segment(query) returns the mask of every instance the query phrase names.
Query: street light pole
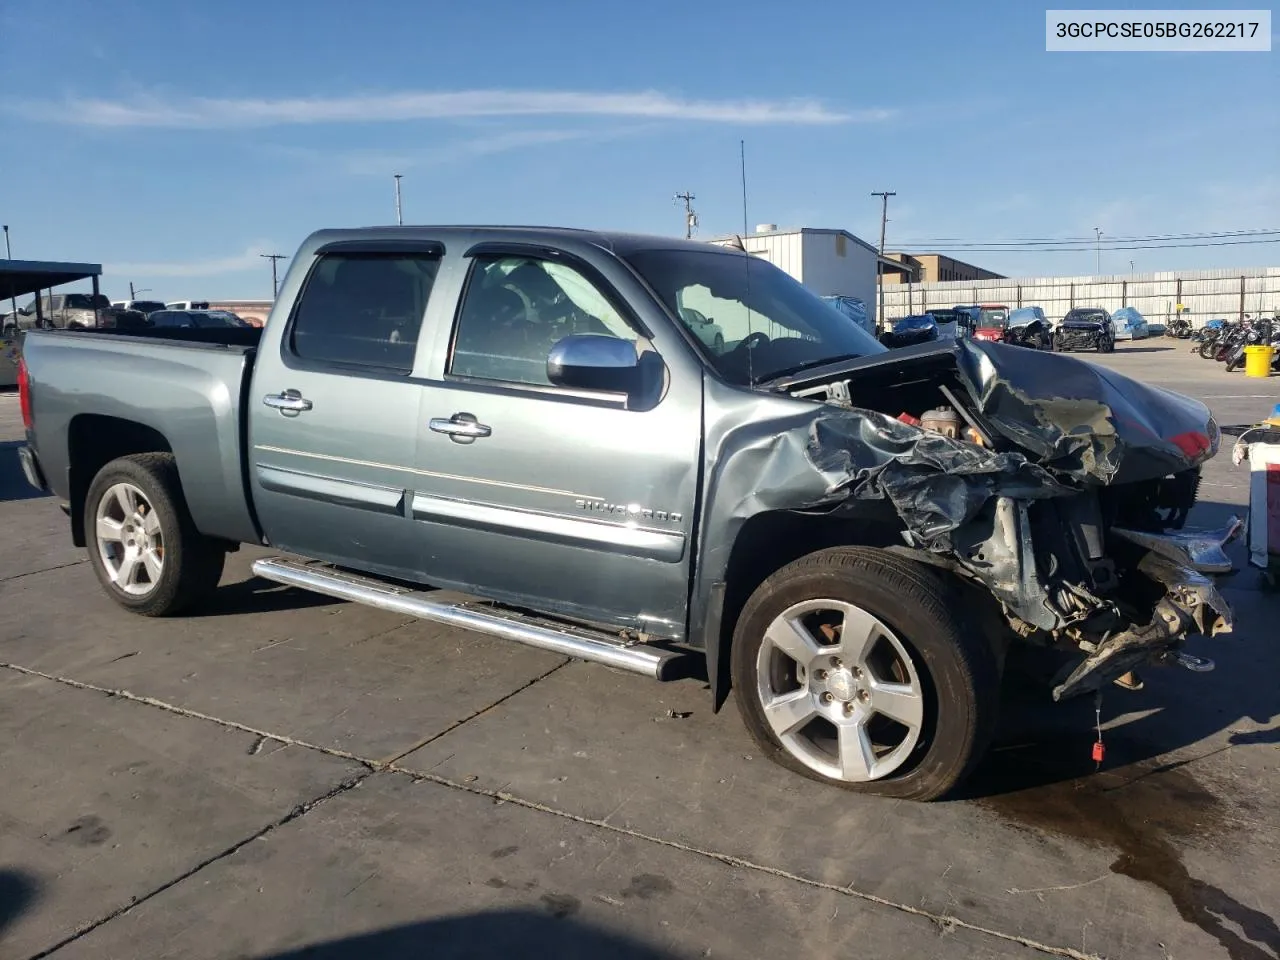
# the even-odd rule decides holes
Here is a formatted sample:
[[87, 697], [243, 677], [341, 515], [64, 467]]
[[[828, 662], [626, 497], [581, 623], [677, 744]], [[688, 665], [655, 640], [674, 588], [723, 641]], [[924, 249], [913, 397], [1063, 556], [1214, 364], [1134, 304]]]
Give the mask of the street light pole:
[[1095, 226], [1097, 261], [1097, 274], [1101, 276], [1101, 252], [1100, 243], [1102, 235], [1101, 229]]
[[[3, 224], [3, 232], [5, 241], [6, 259], [13, 260], [10, 245], [9, 229], [9, 225]], [[17, 322], [17, 316], [16, 297], [11, 296], [11, 308], [15, 325]]]
[[401, 193], [401, 183], [402, 175], [397, 173], [393, 175], [395, 183], [395, 205], [397, 222], [398, 226], [403, 224], [402, 214]]
[[883, 330], [884, 326], [883, 262], [887, 219], [887, 202], [889, 197], [897, 195], [895, 191], [881, 191], [870, 194], [882, 198], [882, 217], [879, 246], [877, 260], [877, 286], [878, 312], [879, 316], [877, 330]]

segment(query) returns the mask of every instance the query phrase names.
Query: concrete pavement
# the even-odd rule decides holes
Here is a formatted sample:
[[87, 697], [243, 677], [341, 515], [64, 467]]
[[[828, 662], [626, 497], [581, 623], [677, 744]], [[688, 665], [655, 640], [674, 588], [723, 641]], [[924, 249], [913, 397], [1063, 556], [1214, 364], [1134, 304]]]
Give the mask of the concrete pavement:
[[[1211, 675], [1151, 670], [1140, 693], [1108, 692], [1103, 702], [1108, 757], [1099, 773], [1090, 759], [1092, 703], [1052, 706], [1043, 693], [1010, 683], [999, 743], [962, 798], [924, 806], [855, 796], [792, 776], [755, 756], [732, 706], [713, 716], [702, 683], [656, 684], [534, 650], [275, 587], [249, 576], [250, 549], [232, 557], [217, 602], [201, 615], [167, 622], [130, 617], [103, 596], [54, 503], [24, 490], [10, 442], [0, 452], [0, 724], [0, 957], [319, 957], [720, 956], [1279, 958], [1280, 658], [1267, 622], [1280, 608], [1248, 569], [1223, 581], [1238, 618], [1234, 635], [1195, 647], [1219, 664]], [[1182, 342], [1156, 340], [1123, 345], [1100, 363], [1205, 398], [1225, 426], [1253, 421], [1280, 398], [1280, 380], [1252, 381], [1190, 356]], [[1229, 450], [1209, 465], [1194, 522], [1217, 520], [1246, 501], [1247, 473], [1230, 465]], [[19, 438], [16, 398], [0, 394], [0, 442]]]

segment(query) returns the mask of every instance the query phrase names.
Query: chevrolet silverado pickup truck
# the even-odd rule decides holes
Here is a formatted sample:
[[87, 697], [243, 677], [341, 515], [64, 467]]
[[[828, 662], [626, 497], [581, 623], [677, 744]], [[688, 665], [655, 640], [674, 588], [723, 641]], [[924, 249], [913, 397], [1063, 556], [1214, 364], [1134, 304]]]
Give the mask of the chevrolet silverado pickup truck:
[[[797, 773], [857, 790], [923, 800], [943, 796], [966, 776], [989, 743], [1009, 643], [1058, 647], [1072, 658], [1045, 691], [1057, 700], [1099, 690], [1148, 662], [1204, 669], [1212, 664], [1181, 649], [1186, 637], [1228, 631], [1231, 616], [1211, 577], [1231, 567], [1221, 548], [1238, 530], [1187, 530], [1202, 463], [1219, 450], [1219, 429], [1203, 404], [1072, 358], [962, 338], [891, 351], [777, 268], [738, 249], [672, 239], [552, 228], [388, 227], [317, 231], [300, 246], [264, 328], [32, 331], [26, 338], [19, 392], [28, 441], [19, 454], [29, 481], [57, 495], [103, 589], [125, 609], [146, 616], [174, 615], [213, 598], [227, 553], [248, 542], [271, 548], [252, 570], [268, 580], [521, 642], [660, 679], [705, 675], [717, 711], [732, 689], [746, 728], [768, 756]], [[714, 316], [723, 336], [712, 343], [688, 325], [690, 316]]]

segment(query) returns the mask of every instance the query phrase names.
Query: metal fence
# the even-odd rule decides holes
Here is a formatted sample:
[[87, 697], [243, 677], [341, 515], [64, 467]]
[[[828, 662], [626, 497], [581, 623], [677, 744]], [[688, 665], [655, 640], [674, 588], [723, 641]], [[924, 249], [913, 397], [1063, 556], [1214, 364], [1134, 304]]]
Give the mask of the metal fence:
[[884, 285], [884, 314], [886, 321], [924, 312], [931, 307], [947, 307], [963, 304], [996, 303], [1011, 307], [1040, 306], [1050, 319], [1059, 319], [1074, 307], [1100, 307], [1112, 311], [1127, 306], [1136, 308], [1150, 322], [1166, 322], [1180, 311], [1197, 327], [1214, 318], [1238, 319], [1244, 316], [1273, 315], [1280, 311], [1280, 267], [1265, 267], [1102, 276], [1024, 278]]

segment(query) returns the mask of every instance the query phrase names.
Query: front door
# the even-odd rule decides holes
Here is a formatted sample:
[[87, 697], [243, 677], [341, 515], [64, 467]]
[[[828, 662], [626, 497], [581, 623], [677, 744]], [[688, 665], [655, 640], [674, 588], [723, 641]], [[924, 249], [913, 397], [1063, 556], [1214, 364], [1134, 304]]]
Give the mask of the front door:
[[408, 578], [417, 576], [420, 546], [406, 507], [415, 478], [414, 463], [421, 386], [411, 378], [424, 314], [440, 263], [441, 251], [425, 243], [420, 250], [386, 253], [345, 249], [318, 255], [307, 277], [293, 315], [268, 326], [259, 353], [250, 398], [250, 468], [254, 505], [271, 546], [366, 571]]
[[638, 406], [623, 394], [590, 394], [552, 386], [547, 375], [547, 355], [554, 342], [571, 334], [595, 333], [630, 340], [662, 378], [663, 363], [620, 295], [596, 269], [582, 261], [545, 254], [489, 253], [471, 257], [463, 298], [447, 348], [439, 351], [424, 387], [417, 455], [418, 479], [410, 510], [423, 532], [424, 568], [428, 579], [509, 602], [673, 637], [683, 636], [692, 553], [701, 437], [701, 376], [685, 367], [666, 384], [665, 392]]

